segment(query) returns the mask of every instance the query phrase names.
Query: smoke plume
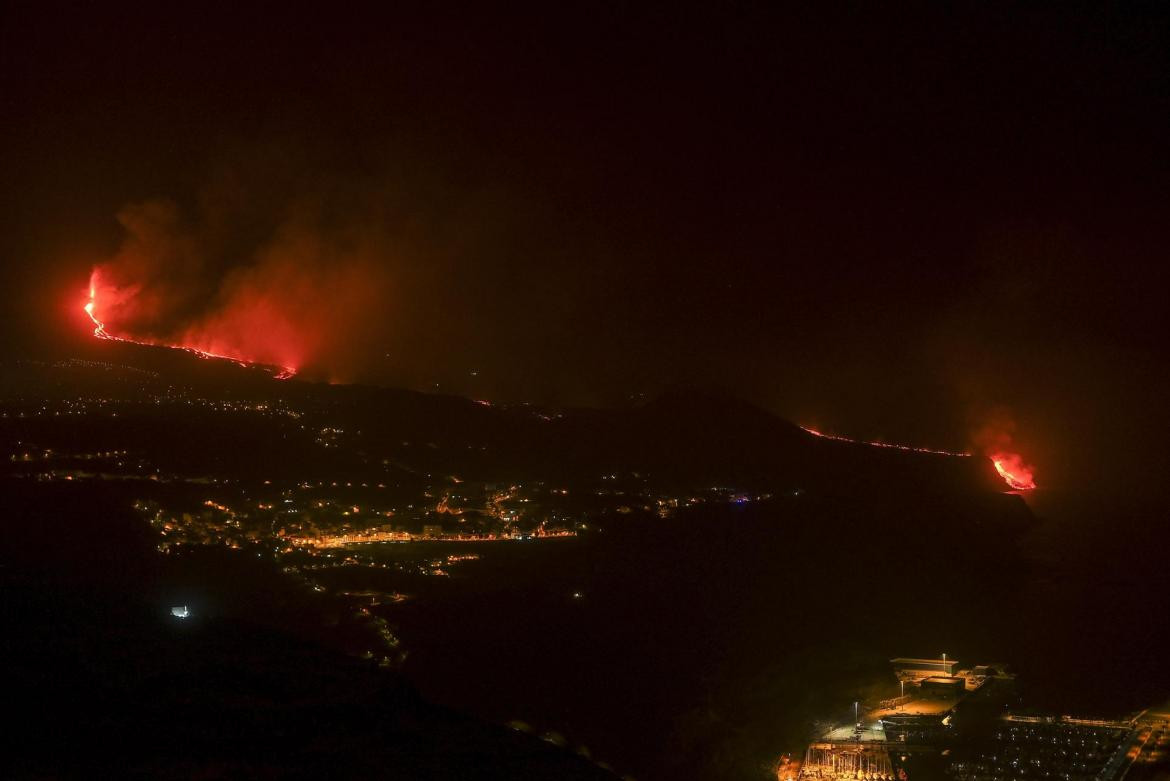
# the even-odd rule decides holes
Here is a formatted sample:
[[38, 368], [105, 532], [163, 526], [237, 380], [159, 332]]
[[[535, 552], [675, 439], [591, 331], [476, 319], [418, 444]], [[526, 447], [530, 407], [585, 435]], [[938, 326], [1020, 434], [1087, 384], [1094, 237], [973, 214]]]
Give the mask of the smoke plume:
[[219, 210], [205, 210], [193, 220], [186, 219], [177, 205], [167, 201], [151, 201], [125, 207], [117, 217], [125, 235], [115, 255], [95, 268], [91, 282], [91, 315], [111, 338], [183, 348], [218, 357], [270, 365], [335, 380], [346, 378], [384, 299], [387, 284], [377, 233], [353, 224], [330, 224], [311, 209], [299, 209], [262, 227]]

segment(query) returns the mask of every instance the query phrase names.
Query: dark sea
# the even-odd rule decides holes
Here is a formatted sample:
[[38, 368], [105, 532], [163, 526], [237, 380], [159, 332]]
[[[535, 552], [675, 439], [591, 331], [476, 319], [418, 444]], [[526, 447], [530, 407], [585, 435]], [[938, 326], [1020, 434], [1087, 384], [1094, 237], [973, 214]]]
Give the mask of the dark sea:
[[545, 736], [639, 778], [761, 778], [783, 752], [799, 752], [820, 724], [847, 718], [854, 699], [870, 702], [897, 693], [889, 658], [946, 654], [963, 665], [1001, 662], [1017, 673], [1022, 706], [1088, 717], [1122, 715], [1170, 695], [1164, 634], [1170, 610], [1170, 576], [1165, 565], [1163, 537], [1129, 517], [1122, 532], [1115, 519], [1042, 516], [1022, 521], [1011, 513], [972, 511], [946, 497], [891, 496], [777, 501], [758, 506], [708, 508], [668, 519], [639, 519], [634, 524], [575, 539], [384, 546], [378, 555], [390, 560], [433, 559], [470, 552], [479, 558], [451, 565], [449, 577], [388, 577], [384, 583], [411, 595], [406, 602], [381, 608], [410, 652], [402, 670], [429, 699]]

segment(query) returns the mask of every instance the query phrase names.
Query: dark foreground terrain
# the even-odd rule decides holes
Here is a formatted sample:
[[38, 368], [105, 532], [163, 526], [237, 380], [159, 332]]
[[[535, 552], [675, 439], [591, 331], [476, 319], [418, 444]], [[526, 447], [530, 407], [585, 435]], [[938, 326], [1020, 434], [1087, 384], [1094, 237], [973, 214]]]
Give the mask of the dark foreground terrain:
[[546, 742], [430, 704], [401, 675], [343, 655], [314, 640], [278, 628], [255, 614], [273, 595], [260, 593], [262, 578], [239, 584], [240, 617], [175, 619], [160, 595], [171, 590], [171, 575], [124, 512], [110, 505], [101, 491], [36, 491], [5, 483], [0, 511], [8, 522], [0, 554], [2, 647], [6, 673], [5, 704], [10, 719], [3, 733], [2, 776], [21, 778], [452, 778], [605, 779], [610, 773]]
[[[9, 455], [0, 489], [0, 569], [7, 710], [15, 716], [2, 755], [6, 774], [21, 777], [184, 777], [601, 778], [624, 774], [645, 779], [766, 778], [779, 755], [799, 751], [819, 726], [843, 718], [853, 701], [891, 696], [888, 658], [946, 653], [967, 663], [1005, 662], [1018, 672], [1021, 699], [1046, 712], [1115, 716], [1165, 699], [1170, 683], [1163, 640], [1170, 601], [1163, 518], [1077, 497], [1021, 497], [1003, 493], [983, 459], [923, 455], [822, 440], [746, 404], [691, 394], [674, 394], [633, 410], [607, 411], [500, 408], [414, 393], [282, 383], [190, 360], [175, 367], [76, 362], [5, 367], [0, 431]], [[479, 485], [522, 485], [489, 521], [531, 531], [555, 514], [564, 537], [365, 544], [361, 561], [344, 562], [345, 548], [289, 552], [280, 528], [333, 506], [352, 513], [317, 521], [363, 524], [356, 504], [394, 506], [393, 523], [452, 524], [451, 505]], [[132, 507], [145, 498], [164, 508], [186, 503], [195, 535], [163, 553], [159, 528]], [[385, 622], [395, 653], [363, 660], [373, 619]], [[349, 594], [394, 594], [404, 599], [354, 602]], [[363, 498], [345, 494], [348, 481], [370, 484]], [[169, 615], [177, 603], [193, 606], [190, 620]], [[396, 567], [439, 557], [452, 565]], [[253, 524], [249, 537], [237, 536], [237, 521]], [[232, 502], [228, 515], [207, 507]]]

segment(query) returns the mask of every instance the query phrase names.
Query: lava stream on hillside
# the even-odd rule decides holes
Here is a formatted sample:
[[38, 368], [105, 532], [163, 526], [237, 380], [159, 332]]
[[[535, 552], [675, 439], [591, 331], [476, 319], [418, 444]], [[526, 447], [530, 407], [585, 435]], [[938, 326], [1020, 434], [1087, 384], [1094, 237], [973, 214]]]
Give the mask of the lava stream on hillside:
[[298, 368], [291, 366], [283, 366], [248, 360], [238, 355], [222, 354], [183, 344], [173, 344], [153, 339], [136, 339], [110, 333], [105, 324], [98, 316], [98, 272], [96, 268], [91, 275], [88, 298], [83, 308], [94, 325], [93, 335], [99, 339], [180, 350], [190, 353], [202, 359], [214, 359], [230, 361], [242, 367], [258, 369], [269, 373], [276, 379], [289, 379], [296, 374]]
[[[1014, 490], [1022, 491], [1036, 488], [1032, 468], [1025, 463], [1019, 454], [1004, 452], [996, 452], [988, 456], [997, 472], [1007, 485]], [[922, 447], [903, 445], [874, 441], [859, 440], [837, 435], [827, 434], [806, 426], [799, 427], [810, 434], [820, 438], [879, 448], [885, 448], [917, 453], [955, 457], [971, 457], [972, 453], [947, 451]]]
[[956, 452], [874, 441], [859, 440], [837, 435], [827, 434], [806, 426], [799, 426], [806, 432], [820, 438], [864, 445], [872, 447], [894, 449], [903, 451], [957, 457], [970, 457], [971, 453], [961, 452]]

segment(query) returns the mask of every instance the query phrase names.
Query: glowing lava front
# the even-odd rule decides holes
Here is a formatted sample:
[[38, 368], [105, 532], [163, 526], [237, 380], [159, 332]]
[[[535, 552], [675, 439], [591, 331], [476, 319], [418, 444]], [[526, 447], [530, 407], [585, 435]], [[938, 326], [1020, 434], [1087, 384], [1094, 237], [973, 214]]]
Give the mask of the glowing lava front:
[[218, 359], [231, 361], [242, 367], [249, 368], [258, 368], [271, 374], [277, 379], [289, 379], [297, 373], [296, 367], [274, 365], [250, 361], [237, 356], [213, 353], [190, 346], [173, 344], [151, 340], [141, 340], [114, 335], [108, 331], [105, 324], [97, 315], [98, 270], [95, 268], [91, 275], [89, 289], [89, 297], [83, 308], [86, 313], [94, 324], [94, 336], [101, 339], [143, 345], [182, 350], [204, 359]]
[[1016, 490], [1030, 490], [1036, 488], [1032, 468], [1025, 464], [1019, 454], [1003, 453], [992, 454], [991, 459], [998, 473], [1010, 487]]

